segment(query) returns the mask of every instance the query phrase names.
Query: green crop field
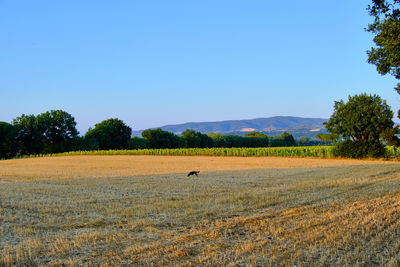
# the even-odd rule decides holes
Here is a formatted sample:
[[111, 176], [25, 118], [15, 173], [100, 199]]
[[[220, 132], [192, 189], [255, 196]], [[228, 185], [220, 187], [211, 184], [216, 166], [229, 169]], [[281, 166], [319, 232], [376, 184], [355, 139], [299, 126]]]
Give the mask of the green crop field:
[[[275, 156], [278, 157], [305, 157], [328, 158], [333, 158], [332, 146], [303, 146], [299, 147], [279, 147], [257, 148], [190, 148], [168, 149], [149, 149], [127, 150], [106, 150], [84, 151], [76, 151], [53, 154], [43, 154], [28, 156], [29, 157], [58, 156], [79, 155], [167, 155], [176, 156], [180, 155], [185, 156], [230, 156], [253, 157]], [[387, 149], [389, 158], [400, 158], [400, 149], [393, 146], [387, 146], [386, 149]]]

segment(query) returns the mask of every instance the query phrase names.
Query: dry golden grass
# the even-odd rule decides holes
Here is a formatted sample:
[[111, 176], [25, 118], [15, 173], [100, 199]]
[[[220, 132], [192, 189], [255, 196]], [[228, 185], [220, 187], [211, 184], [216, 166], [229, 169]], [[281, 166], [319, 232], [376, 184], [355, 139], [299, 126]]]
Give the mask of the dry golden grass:
[[[276, 158], [159, 157], [155, 156], [86, 156], [80, 157], [46, 158], [0, 161], [0, 265], [31, 265], [35, 266], [54, 265], [116, 265], [195, 266], [204, 265], [239, 266], [243, 265], [266, 266], [399, 266], [400, 259], [400, 164], [391, 162]], [[185, 173], [193, 169], [201, 169], [200, 177], [187, 178]]]
[[[294, 168], [303, 167], [308, 168], [317, 167], [340, 166], [374, 164], [378, 161], [366, 161], [342, 159], [334, 159], [330, 160], [313, 158], [293, 158], [271, 157], [258, 157], [254, 158], [244, 157], [175, 156], [110, 156], [78, 156], [35, 158], [19, 159], [14, 160], [0, 161], [0, 181], [43, 180], [61, 178], [75, 179], [76, 178], [98, 178], [127, 177], [140, 175], [176, 173], [187, 172], [191, 170], [200, 170], [203, 172], [227, 170], [240, 170], [266, 168]], [[389, 162], [380, 162], [383, 164]]]

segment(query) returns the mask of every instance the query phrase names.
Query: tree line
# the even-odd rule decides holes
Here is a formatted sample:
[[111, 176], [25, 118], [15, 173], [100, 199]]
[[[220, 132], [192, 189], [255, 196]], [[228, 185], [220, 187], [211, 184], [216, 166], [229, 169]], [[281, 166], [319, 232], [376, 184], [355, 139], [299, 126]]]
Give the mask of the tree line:
[[[160, 129], [149, 129], [142, 132], [142, 138], [132, 136], [132, 129], [122, 121], [116, 118], [104, 120], [88, 130], [84, 136], [79, 136], [74, 117], [62, 110], [51, 110], [36, 116], [23, 114], [12, 121], [12, 123], [0, 122], [0, 158], [10, 158], [23, 155], [56, 153], [69, 151], [86, 150], [133, 149], [188, 148], [235, 147], [286, 147], [300, 145], [317, 145], [319, 141], [312, 141], [304, 137], [296, 141], [290, 133], [284, 132], [281, 136], [270, 137], [262, 133], [256, 132], [248, 133], [244, 137], [236, 135], [223, 135], [215, 133], [205, 134], [188, 129], [179, 135]], [[349, 97], [348, 101], [336, 101], [334, 105], [334, 112], [325, 125], [330, 134], [318, 134], [316, 137], [325, 143], [330, 142], [335, 144], [334, 155], [353, 158], [374, 157], [386, 157], [386, 145], [399, 145], [399, 128], [394, 126], [393, 113], [385, 101], [376, 95], [361, 94]]]
[[248, 133], [244, 137], [236, 135], [223, 135], [216, 133], [205, 134], [189, 129], [179, 135], [160, 129], [149, 129], [142, 132], [142, 137], [132, 137], [132, 129], [121, 120], [116, 118], [108, 119], [96, 124], [93, 128], [89, 128], [84, 136], [79, 136], [74, 117], [70, 114], [62, 110], [52, 110], [36, 115], [23, 115], [13, 119], [12, 123], [0, 122], [0, 158], [10, 158], [24, 155], [57, 153], [61, 152], [81, 150], [137, 149], [166, 148], [200, 148], [223, 147], [271, 147], [303, 145], [316, 145], [320, 142], [304, 138], [296, 141], [291, 134], [284, 132], [281, 136], [271, 137], [259, 132]]

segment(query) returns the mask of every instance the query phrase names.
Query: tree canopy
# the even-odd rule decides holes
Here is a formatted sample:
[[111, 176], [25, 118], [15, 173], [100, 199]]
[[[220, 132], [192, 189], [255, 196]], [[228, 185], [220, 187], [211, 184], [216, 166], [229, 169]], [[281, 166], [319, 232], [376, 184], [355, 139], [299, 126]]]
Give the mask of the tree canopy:
[[44, 152], [51, 153], [62, 152], [68, 150], [69, 142], [78, 136], [79, 133], [76, 128], [76, 123], [74, 118], [68, 113], [62, 110], [52, 110], [41, 114], [37, 116], [38, 124], [41, 131], [43, 135], [44, 148]]
[[129, 149], [149, 149], [151, 148], [150, 143], [150, 141], [144, 138], [134, 137], [132, 137], [129, 142]]
[[19, 154], [55, 153], [69, 150], [73, 140], [77, 137], [79, 133], [76, 129], [76, 123], [74, 118], [68, 113], [62, 110], [51, 110], [36, 116], [34, 115], [27, 115], [23, 114], [12, 121], [15, 133], [15, 137], [19, 145]]
[[395, 132], [393, 127], [394, 123], [392, 119], [393, 113], [387, 103], [378, 96], [374, 95], [361, 94], [349, 97], [347, 102], [342, 101], [335, 101], [334, 108], [334, 112], [328, 122], [324, 123], [328, 131], [334, 135], [338, 136], [345, 141], [345, 150], [352, 150], [353, 145], [355, 153], [352, 157], [379, 156], [384, 152], [384, 148], [381, 142], [381, 138], [388, 139], [393, 136]]
[[246, 134], [245, 133], [245, 137], [256, 137], [263, 138], [267, 138], [267, 135], [264, 134], [259, 132], [251, 132]]
[[325, 133], [318, 133], [320, 134], [316, 134], [315, 137], [316, 138], [322, 142], [326, 142], [331, 143], [336, 141], [337, 140], [337, 136], [331, 134]]
[[185, 145], [185, 140], [171, 132], [165, 131], [164, 131], [160, 128], [156, 128], [158, 129], [149, 129], [142, 132], [142, 136], [148, 140], [149, 140], [151, 148], [175, 148], [184, 147]]
[[286, 132], [285, 131], [282, 135], [275, 137], [271, 138], [271, 146], [278, 147], [291, 146], [295, 146], [296, 144], [296, 142], [293, 136], [290, 134]]
[[[258, 147], [295, 146], [296, 142], [291, 134], [285, 132], [281, 136], [269, 137], [263, 133], [255, 132], [249, 133], [244, 136], [236, 135], [226, 135], [211, 133], [206, 134], [189, 129], [185, 130], [181, 135], [159, 129], [149, 129], [142, 132], [143, 138], [131, 137], [132, 131], [124, 122], [116, 118], [105, 120], [96, 124], [94, 128], [90, 128], [84, 136], [79, 136], [74, 117], [62, 110], [52, 110], [36, 115], [22, 115], [14, 119], [11, 124], [6, 122], [0, 122], [0, 159], [25, 155], [71, 151], [88, 150], [129, 149], [170, 148], [181, 148], [242, 147]], [[315, 141], [303, 137], [299, 144], [306, 145], [316, 145]], [[393, 136], [393, 132], [385, 131], [386, 136]]]
[[200, 148], [212, 147], [214, 146], [214, 142], [212, 138], [205, 134], [200, 133], [202, 132], [197, 132], [193, 130], [189, 129], [188, 129], [183, 132], [182, 131], [182, 136], [186, 141], [186, 147], [191, 148], [199, 147]]
[[[378, 72], [383, 75], [389, 73], [397, 79], [400, 79], [400, 0], [372, 0], [373, 4], [368, 7], [369, 14], [374, 17], [374, 22], [368, 25], [366, 30], [374, 34], [373, 42], [375, 42], [376, 46], [367, 51], [369, 63], [376, 65]], [[400, 82], [395, 89], [400, 95]]]
[[112, 149], [124, 149], [128, 148], [132, 132], [132, 129], [123, 122], [123, 121], [116, 118], [111, 118], [113, 119], [108, 119], [101, 122], [95, 125], [94, 129], [89, 129], [85, 136], [86, 138], [95, 140], [98, 144], [99, 149], [105, 150]]
[[43, 135], [42, 128], [39, 124], [38, 118], [34, 115], [28, 115], [22, 114], [21, 116], [14, 119], [12, 123], [15, 129], [15, 136], [19, 145], [19, 154], [23, 154], [25, 155], [41, 153], [43, 150]]

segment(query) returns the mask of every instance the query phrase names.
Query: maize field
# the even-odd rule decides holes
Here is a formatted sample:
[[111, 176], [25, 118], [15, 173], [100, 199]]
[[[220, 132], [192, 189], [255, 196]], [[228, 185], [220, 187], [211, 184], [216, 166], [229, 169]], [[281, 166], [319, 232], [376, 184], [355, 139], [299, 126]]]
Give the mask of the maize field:
[[[53, 154], [41, 154], [26, 156], [29, 157], [63, 156], [86, 155], [149, 155], [184, 156], [228, 156], [251, 157], [264, 157], [268, 156], [279, 157], [304, 157], [327, 158], [334, 158], [333, 151], [333, 146], [301, 146], [297, 147], [278, 147], [242, 148], [188, 148], [166, 149], [149, 149], [127, 150], [105, 150], [83, 151], [76, 151]], [[388, 156], [390, 158], [400, 158], [400, 149], [393, 146], [387, 146]]]

